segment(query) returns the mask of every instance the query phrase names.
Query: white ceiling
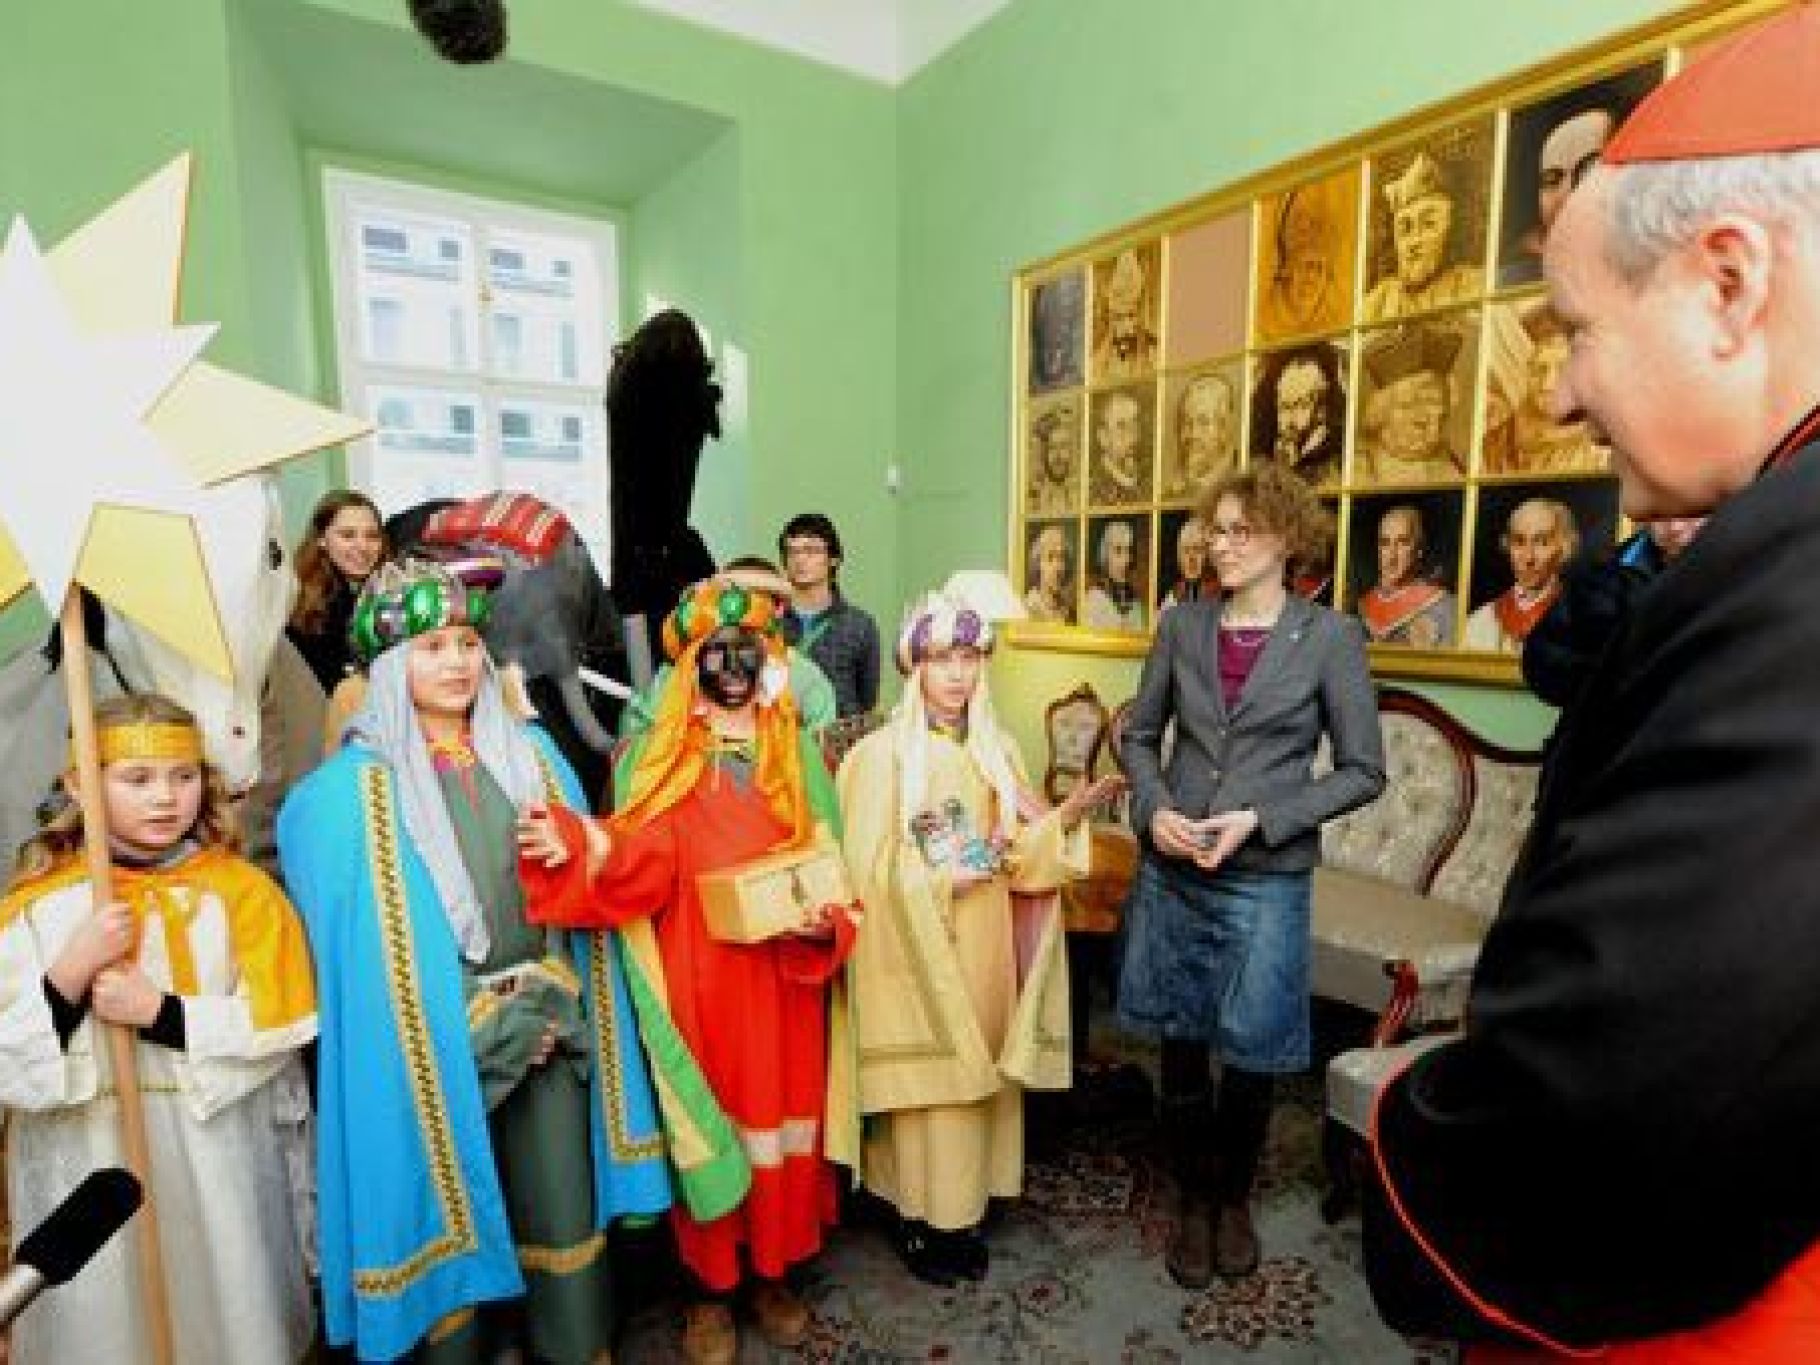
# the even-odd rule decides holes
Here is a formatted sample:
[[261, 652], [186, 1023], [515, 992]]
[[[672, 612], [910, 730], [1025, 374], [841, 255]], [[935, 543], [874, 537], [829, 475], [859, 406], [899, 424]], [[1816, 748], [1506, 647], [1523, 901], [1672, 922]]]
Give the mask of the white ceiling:
[[1007, 0], [630, 0], [634, 4], [895, 85], [901, 83], [1011, 1]]

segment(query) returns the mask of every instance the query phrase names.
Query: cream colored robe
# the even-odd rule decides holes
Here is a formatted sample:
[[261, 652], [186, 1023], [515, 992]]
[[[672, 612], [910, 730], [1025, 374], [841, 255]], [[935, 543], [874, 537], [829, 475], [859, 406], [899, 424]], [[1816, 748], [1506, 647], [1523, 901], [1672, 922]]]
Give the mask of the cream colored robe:
[[[1089, 844], [1085, 823], [1066, 835], [1053, 812], [1016, 825], [1007, 874], [954, 894], [948, 874], [931, 870], [907, 829], [914, 813], [899, 808], [895, 726], [862, 740], [843, 764], [838, 779], [848, 863], [868, 915], [851, 962], [852, 1016], [857, 1037], [859, 1099], [867, 1130], [859, 1166], [864, 1183], [905, 1215], [947, 1229], [971, 1227], [983, 1218], [988, 1198], [1021, 1193], [1023, 1088], [1062, 1089], [1070, 1082], [1068, 979], [1057, 889], [1066, 881], [1086, 874]], [[926, 804], [930, 809], [957, 795], [981, 834], [997, 828], [996, 796], [964, 748], [937, 735], [930, 746]]]

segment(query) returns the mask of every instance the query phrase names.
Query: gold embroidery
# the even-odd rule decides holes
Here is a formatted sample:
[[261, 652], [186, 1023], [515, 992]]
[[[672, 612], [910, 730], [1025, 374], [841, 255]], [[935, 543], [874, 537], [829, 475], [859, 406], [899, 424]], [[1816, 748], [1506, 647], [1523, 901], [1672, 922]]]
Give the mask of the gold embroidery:
[[482, 988], [475, 991], [468, 1001], [466, 1010], [469, 1030], [477, 1029], [499, 1009], [498, 997], [492, 991]]
[[445, 1231], [398, 1265], [354, 1272], [355, 1292], [366, 1297], [394, 1297], [441, 1262], [477, 1250], [479, 1244], [443, 1095], [420, 989], [397, 839], [390, 772], [374, 765], [361, 773], [368, 860], [379, 917], [380, 939], [399, 1041], [424, 1144], [430, 1182], [444, 1214]]
[[517, 1249], [520, 1266], [523, 1270], [552, 1275], [570, 1275], [582, 1270], [597, 1260], [606, 1245], [605, 1232], [596, 1232], [586, 1240], [571, 1247], [557, 1248], [520, 1244]]
[[611, 1157], [619, 1162], [639, 1162], [663, 1157], [664, 1147], [661, 1130], [642, 1138], [633, 1137], [626, 1109], [616, 1007], [612, 992], [610, 966], [607, 957], [607, 932], [589, 935], [590, 974], [592, 979], [592, 1009], [605, 1127]]
[[425, 1338], [426, 1344], [435, 1345], [447, 1340], [463, 1330], [476, 1316], [476, 1309], [470, 1306], [454, 1311], [436, 1322], [428, 1331]]

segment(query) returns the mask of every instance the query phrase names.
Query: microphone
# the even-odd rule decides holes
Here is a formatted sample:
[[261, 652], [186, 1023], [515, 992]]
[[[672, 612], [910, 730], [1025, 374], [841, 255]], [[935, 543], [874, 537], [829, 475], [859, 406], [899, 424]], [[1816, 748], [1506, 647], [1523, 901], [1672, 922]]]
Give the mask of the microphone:
[[73, 1278], [139, 1208], [143, 1197], [140, 1182], [126, 1169], [111, 1167], [92, 1172], [69, 1196], [21, 1242], [13, 1266], [0, 1277], [0, 1329], [6, 1328], [49, 1285], [60, 1285]]

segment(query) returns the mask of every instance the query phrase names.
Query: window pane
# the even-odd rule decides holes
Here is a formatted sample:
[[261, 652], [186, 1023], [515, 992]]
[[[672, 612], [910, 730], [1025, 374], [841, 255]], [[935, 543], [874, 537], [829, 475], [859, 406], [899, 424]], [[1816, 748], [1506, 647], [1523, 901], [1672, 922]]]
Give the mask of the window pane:
[[499, 413], [502, 486], [531, 492], [560, 508], [568, 517], [603, 565], [610, 527], [604, 415], [598, 404], [572, 404], [524, 396], [502, 398]]
[[496, 311], [519, 319], [519, 346], [510, 356], [496, 350], [491, 369], [502, 377], [595, 386], [605, 383], [602, 327], [608, 310], [595, 252], [586, 240], [553, 234], [539, 234], [514, 229], [492, 232], [488, 252], [488, 276]]
[[359, 210], [360, 255], [357, 269], [361, 313], [367, 323], [362, 341], [365, 358], [391, 365], [459, 370], [470, 369], [476, 348], [473, 333], [478, 324], [471, 233], [460, 224], [370, 207]]
[[432, 498], [473, 496], [487, 490], [491, 482], [486, 461], [480, 459], [477, 430], [481, 399], [475, 394], [432, 387], [374, 386], [367, 390], [367, 407], [376, 425], [370, 491], [381, 506], [394, 511]]

